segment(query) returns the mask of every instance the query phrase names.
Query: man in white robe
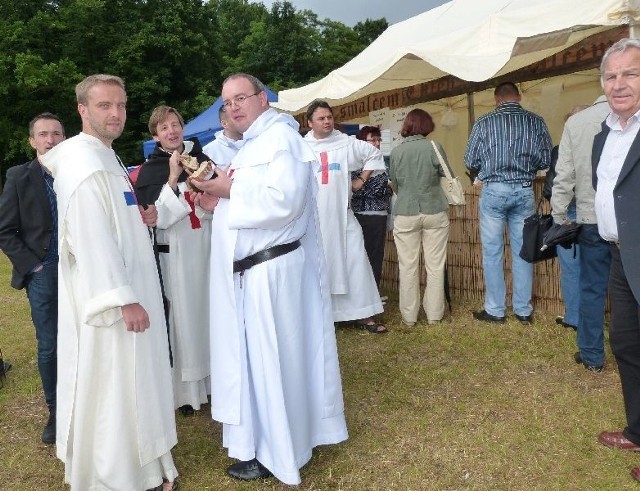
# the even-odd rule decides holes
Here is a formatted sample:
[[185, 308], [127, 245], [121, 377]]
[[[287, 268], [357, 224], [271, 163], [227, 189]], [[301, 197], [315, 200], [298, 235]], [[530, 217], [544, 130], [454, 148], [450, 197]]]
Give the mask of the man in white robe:
[[223, 445], [228, 448], [230, 456], [242, 460], [226, 470], [232, 477], [245, 480], [264, 478], [272, 474], [285, 484], [296, 485], [301, 482], [299, 469], [310, 460], [314, 446], [341, 442], [348, 437], [344, 415], [341, 383], [323, 252], [319, 236], [315, 201], [316, 185], [312, 169], [316, 157], [297, 132], [298, 124], [289, 116], [279, 114], [269, 107], [264, 87], [254, 76], [236, 73], [224, 82], [222, 92], [226, 110], [243, 135], [244, 145], [226, 172], [218, 170], [215, 178], [198, 184], [205, 192], [200, 199], [202, 207], [212, 208], [217, 201], [212, 223], [211, 298], [212, 417], [223, 423]]
[[208, 157], [214, 161], [216, 165], [222, 169], [226, 169], [230, 164], [232, 160], [244, 143], [242, 139], [242, 133], [238, 132], [221, 105], [219, 112], [219, 119], [223, 129], [215, 133], [215, 139], [203, 147], [203, 151]]
[[199, 162], [208, 160], [196, 138], [185, 141], [183, 132], [184, 120], [175, 108], [162, 105], [153, 110], [149, 120], [149, 129], [157, 145], [139, 170], [135, 186], [139, 204], [156, 206], [157, 211], [156, 238], [165, 295], [169, 304], [168, 314], [173, 370], [174, 407], [185, 416], [191, 416], [204, 404], [208, 403], [209, 383], [209, 272], [207, 267], [209, 263], [211, 228], [211, 214], [196, 208], [186, 181], [188, 176], [180, 162], [187, 157], [196, 158]]
[[121, 79], [110, 75], [93, 75], [78, 84], [76, 92], [83, 131], [43, 156], [43, 164], [53, 173], [58, 202], [59, 260], [59, 312], [57, 422], [57, 455], [65, 464], [65, 481], [78, 491], [97, 490], [140, 491], [150, 489], [173, 490], [177, 474], [170, 451], [177, 441], [173, 407], [167, 335], [156, 264], [147, 224], [152, 224], [156, 217], [138, 207], [130, 181], [111, 144], [122, 132], [126, 118], [126, 93]]
[[[333, 310], [333, 318], [335, 322], [354, 320], [356, 326], [374, 333], [383, 333], [387, 331], [384, 325], [378, 323], [371, 317], [384, 311], [373, 273], [365, 250], [362, 230], [350, 207], [352, 191], [358, 191], [372, 174], [385, 171], [384, 159], [380, 149], [335, 130], [331, 107], [325, 101], [317, 100], [312, 102], [307, 111], [307, 119], [311, 129], [305, 137], [320, 162], [320, 166], [316, 168], [315, 176], [319, 185], [318, 206], [322, 238], [329, 271]], [[356, 179], [351, 180], [351, 171], [363, 170]]]

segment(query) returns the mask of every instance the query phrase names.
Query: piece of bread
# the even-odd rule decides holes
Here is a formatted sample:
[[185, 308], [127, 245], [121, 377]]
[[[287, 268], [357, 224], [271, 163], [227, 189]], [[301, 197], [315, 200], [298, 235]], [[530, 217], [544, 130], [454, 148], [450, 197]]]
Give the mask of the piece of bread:
[[181, 155], [180, 157], [180, 161], [184, 167], [193, 171], [195, 171], [199, 168], [199, 164], [196, 157], [193, 157], [189, 155]]
[[201, 181], [208, 180], [215, 175], [213, 169], [213, 165], [211, 161], [205, 161], [200, 163], [199, 167], [191, 174], [190, 179], [193, 180], [197, 180]]

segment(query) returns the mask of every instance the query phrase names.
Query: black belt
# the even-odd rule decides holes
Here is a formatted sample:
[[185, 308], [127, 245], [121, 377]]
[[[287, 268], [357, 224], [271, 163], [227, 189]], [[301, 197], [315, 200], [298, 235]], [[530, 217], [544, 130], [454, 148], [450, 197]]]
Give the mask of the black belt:
[[167, 244], [157, 244], [157, 249], [159, 253], [169, 253], [170, 251], [170, 246]]
[[243, 272], [251, 268], [256, 265], [283, 255], [293, 251], [300, 246], [300, 240], [295, 241], [287, 244], [277, 245], [255, 253], [240, 260], [234, 261], [233, 266], [233, 273]]

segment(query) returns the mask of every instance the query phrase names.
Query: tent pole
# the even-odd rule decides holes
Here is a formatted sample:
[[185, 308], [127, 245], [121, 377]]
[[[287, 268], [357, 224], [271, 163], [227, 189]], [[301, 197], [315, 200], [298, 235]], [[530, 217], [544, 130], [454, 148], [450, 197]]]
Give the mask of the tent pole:
[[470, 137], [473, 126], [475, 122], [475, 110], [474, 93], [470, 91], [467, 95], [468, 119], [468, 135]]

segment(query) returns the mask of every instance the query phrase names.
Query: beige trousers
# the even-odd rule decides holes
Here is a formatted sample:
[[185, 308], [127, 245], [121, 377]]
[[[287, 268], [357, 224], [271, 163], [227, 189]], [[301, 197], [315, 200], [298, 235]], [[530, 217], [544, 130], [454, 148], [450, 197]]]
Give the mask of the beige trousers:
[[438, 321], [443, 318], [445, 309], [444, 288], [444, 272], [447, 254], [447, 246], [449, 231], [448, 211], [430, 215], [421, 214], [413, 216], [395, 215], [393, 232], [399, 265], [399, 307], [403, 321], [408, 324], [414, 324], [417, 320], [420, 303], [420, 273], [419, 269], [420, 247], [421, 243], [424, 256], [424, 262], [427, 275], [427, 282], [423, 300], [423, 305], [428, 321]]

